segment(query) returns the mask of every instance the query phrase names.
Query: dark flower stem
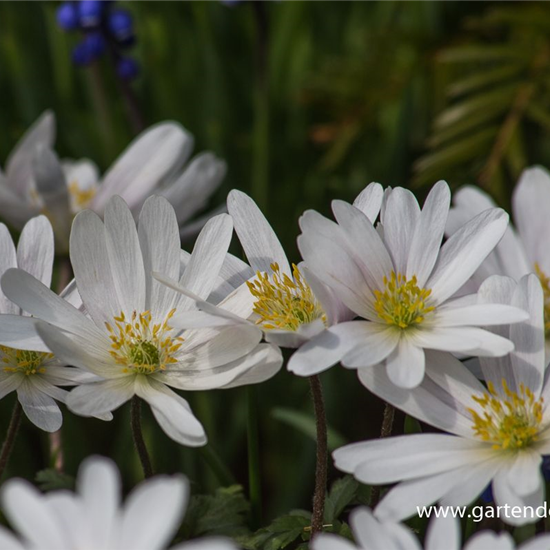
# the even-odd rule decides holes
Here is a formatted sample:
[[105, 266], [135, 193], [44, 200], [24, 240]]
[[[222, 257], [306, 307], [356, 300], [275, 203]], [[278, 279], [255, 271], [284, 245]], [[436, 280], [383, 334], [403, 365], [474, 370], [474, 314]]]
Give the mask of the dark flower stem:
[[313, 499], [313, 510], [311, 530], [313, 537], [323, 529], [323, 521], [327, 479], [328, 446], [327, 443], [327, 429], [326, 416], [321, 382], [319, 376], [316, 375], [309, 378], [316, 420], [316, 434], [317, 444], [316, 461], [315, 484]]
[[135, 394], [131, 402], [131, 427], [133, 439], [142, 467], [145, 479], [149, 478], [153, 475], [153, 471], [150, 457], [143, 437], [141, 425], [141, 399]]
[[0, 479], [2, 477], [7, 465], [14, 446], [15, 441], [21, 421], [22, 413], [22, 408], [18, 400], [16, 400], [4, 442], [0, 454]]
[[[393, 406], [390, 403], [386, 403], [385, 405], [381, 430], [380, 437], [383, 438], [390, 436], [392, 432], [395, 410]], [[370, 506], [373, 507], [377, 504], [380, 498], [380, 492], [381, 490], [380, 486], [372, 487], [371, 495], [371, 499]]]
[[261, 508], [262, 500], [260, 463], [259, 440], [258, 407], [258, 396], [256, 386], [252, 385], [246, 388], [247, 396], [247, 436], [248, 458], [249, 497], [251, 505], [251, 528], [255, 530], [260, 527], [262, 512]]

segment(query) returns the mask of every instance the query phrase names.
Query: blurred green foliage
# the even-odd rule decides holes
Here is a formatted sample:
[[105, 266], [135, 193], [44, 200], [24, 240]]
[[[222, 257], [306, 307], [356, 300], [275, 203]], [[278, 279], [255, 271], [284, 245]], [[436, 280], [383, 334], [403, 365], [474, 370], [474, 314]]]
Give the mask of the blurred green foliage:
[[[133, 86], [148, 125], [168, 118], [181, 122], [196, 138], [196, 150], [210, 149], [227, 160], [230, 172], [211, 205], [221, 204], [230, 188], [241, 188], [259, 200], [293, 261], [299, 259], [295, 243], [298, 216], [309, 207], [328, 214], [332, 198], [351, 200], [370, 181], [413, 187], [421, 192], [438, 179], [446, 179], [453, 187], [477, 181], [505, 205], [521, 168], [534, 163], [550, 165], [550, 6], [543, 2], [305, 2], [299, 1], [267, 2], [260, 11], [252, 2], [230, 8], [218, 2], [141, 2], [125, 3], [135, 16], [141, 76]], [[133, 137], [108, 59], [94, 69], [73, 68], [69, 54], [78, 37], [61, 32], [55, 24], [55, 2], [0, 2], [0, 165], [26, 127], [46, 108], [53, 108], [58, 118], [57, 148], [62, 157], [90, 157], [105, 170]], [[316, 446], [310, 437], [312, 416], [308, 383], [283, 371], [259, 388], [265, 523], [293, 508], [310, 509]], [[238, 389], [186, 395], [206, 428], [211, 445], [246, 491], [246, 391]], [[96, 452], [115, 458], [129, 487], [142, 477], [129, 434], [129, 411], [123, 406], [110, 424], [65, 414], [64, 437], [67, 473], [73, 476], [82, 458]], [[354, 441], [378, 435], [382, 413], [380, 403], [358, 384], [354, 373], [337, 367], [323, 374], [328, 417], [334, 441]], [[145, 409], [144, 429], [157, 472], [186, 472], [196, 492], [213, 492], [223, 483], [202, 451], [180, 447], [163, 435]], [[48, 467], [47, 437], [25, 422], [8, 474], [34, 478], [34, 473]], [[0, 401], [0, 433], [4, 433], [13, 401], [13, 395]], [[403, 431], [403, 415], [397, 415], [395, 432]]]

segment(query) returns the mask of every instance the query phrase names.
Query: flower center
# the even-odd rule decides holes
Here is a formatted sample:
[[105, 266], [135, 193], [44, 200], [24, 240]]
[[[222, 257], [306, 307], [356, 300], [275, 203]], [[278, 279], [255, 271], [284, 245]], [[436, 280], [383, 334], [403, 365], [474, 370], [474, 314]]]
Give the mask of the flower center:
[[114, 318], [114, 324], [105, 323], [106, 327], [109, 332], [111, 341], [111, 349], [110, 353], [117, 363], [123, 366], [123, 373], [146, 374], [152, 374], [158, 371], [165, 370], [167, 365], [177, 362], [176, 353], [182, 345], [183, 338], [171, 336], [173, 329], [167, 324], [175, 312], [174, 308], [167, 315], [162, 323], [153, 323], [150, 311], [138, 314], [135, 310], [129, 320], [122, 311], [119, 316]]
[[16, 349], [0, 345], [0, 351], [2, 355], [1, 361], [4, 363], [3, 371], [7, 373], [21, 373], [26, 375], [43, 374], [47, 371], [43, 364], [44, 362], [52, 358], [53, 354], [49, 353]]
[[502, 382], [504, 395], [498, 394], [490, 381], [488, 385], [488, 391], [481, 397], [473, 395], [472, 397], [483, 409], [482, 416], [472, 409], [468, 409], [472, 416], [473, 422], [472, 428], [477, 436], [483, 440], [493, 443], [493, 449], [504, 450], [516, 450], [526, 448], [537, 440], [542, 421], [543, 405], [543, 398], [536, 400], [532, 391], [521, 383], [518, 393], [510, 391], [504, 378]]
[[374, 307], [380, 319], [389, 324], [397, 326], [401, 329], [405, 329], [412, 325], [417, 325], [423, 322], [426, 314], [432, 312], [435, 308], [426, 304], [426, 302], [431, 294], [431, 289], [419, 288], [415, 275], [409, 281], [404, 275], [396, 273], [392, 271], [390, 279], [386, 277], [383, 279], [385, 287], [383, 292], [375, 290], [374, 293], [376, 299]]
[[79, 186], [78, 181], [74, 180], [69, 184], [68, 188], [71, 200], [71, 204], [73, 211], [78, 212], [87, 207], [95, 195], [97, 190], [96, 186], [91, 186], [86, 189], [83, 189]]
[[293, 264], [293, 280], [286, 274], [281, 274], [279, 264], [275, 263], [270, 266], [273, 271], [271, 275], [258, 273], [254, 282], [247, 282], [250, 292], [256, 299], [253, 310], [258, 316], [257, 324], [261, 324], [265, 330], [280, 329], [295, 331], [302, 325], [321, 319], [326, 325], [327, 319], [325, 313], [309, 286], [302, 276], [297, 266]]
[[544, 301], [544, 322], [545, 334], [546, 338], [550, 338], [550, 278], [543, 272], [538, 263], [534, 263], [534, 267], [536, 274], [540, 280], [543, 291]]

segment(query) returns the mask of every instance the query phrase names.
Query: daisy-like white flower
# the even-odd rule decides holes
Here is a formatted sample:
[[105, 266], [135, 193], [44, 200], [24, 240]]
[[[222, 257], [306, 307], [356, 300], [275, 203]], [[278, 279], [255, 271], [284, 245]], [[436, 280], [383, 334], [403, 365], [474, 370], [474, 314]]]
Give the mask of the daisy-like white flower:
[[543, 534], [517, 546], [510, 534], [506, 532], [496, 533], [488, 530], [480, 532], [471, 537], [462, 548], [461, 543], [460, 522], [457, 518], [440, 516], [432, 519], [428, 528], [424, 545], [421, 545], [417, 538], [410, 529], [401, 524], [389, 522], [380, 522], [367, 507], [363, 507], [354, 510], [349, 518], [356, 544], [332, 534], [319, 534], [312, 543], [312, 550], [423, 550], [461, 550], [516, 550], [545, 550], [550, 547], [550, 534]]
[[[450, 354], [432, 351], [427, 354], [428, 367], [424, 383], [412, 390], [404, 390], [392, 384], [383, 369], [364, 369], [358, 372], [362, 383], [375, 394], [414, 417], [448, 433], [407, 435], [347, 445], [334, 453], [336, 466], [364, 483], [385, 484], [398, 483], [383, 499], [374, 511], [380, 520], [400, 520], [415, 513], [418, 506], [428, 505], [438, 501], [443, 505], [469, 505], [491, 482], [495, 503], [500, 506], [541, 506], [544, 498], [544, 481], [541, 471], [543, 456], [550, 454], [550, 388], [546, 374], [544, 346], [542, 290], [536, 276], [531, 273], [516, 284], [512, 279], [496, 276], [489, 278], [480, 289], [480, 301], [514, 303], [529, 312], [530, 320], [498, 329], [515, 343], [515, 351], [503, 358], [479, 358], [487, 388]], [[519, 524], [537, 521], [527, 513], [518, 518], [510, 514], [500, 517], [508, 523]]]
[[[119, 195], [125, 200], [136, 219], [146, 198], [154, 193], [165, 196], [175, 208], [178, 222], [181, 226], [203, 207], [221, 182], [226, 171], [225, 163], [209, 152], [200, 154], [185, 165], [193, 149], [193, 137], [175, 122], [164, 122], [147, 129], [131, 143], [101, 179], [96, 164], [88, 160], [72, 161], [59, 161], [52, 149], [44, 145], [37, 148], [34, 157], [33, 168], [36, 184], [30, 198], [36, 209], [47, 214], [54, 224], [54, 229], [61, 247], [68, 245], [68, 238], [73, 216], [81, 210], [89, 208], [102, 216], [106, 205], [112, 196]], [[187, 235], [190, 231], [196, 235], [208, 217], [181, 230]]]
[[[231, 290], [217, 308], [197, 299], [196, 304], [201, 311], [191, 311], [175, 320], [176, 326], [187, 328], [198, 326], [216, 326], [249, 323], [258, 327], [263, 331], [266, 341], [287, 348], [298, 348], [333, 325], [349, 320], [355, 315], [342, 303], [331, 289], [324, 284], [302, 264], [290, 265], [283, 248], [269, 223], [254, 201], [242, 191], [234, 190], [229, 193], [227, 204], [228, 211], [234, 221], [235, 229], [251, 267], [232, 259], [233, 272], [226, 274], [226, 284]], [[378, 215], [383, 196], [383, 189], [379, 184], [371, 183], [355, 200], [354, 205], [374, 221]], [[158, 273], [157, 278], [165, 284], [190, 296], [174, 282]], [[315, 374], [318, 370], [313, 369], [306, 374]]]
[[499, 241], [506, 229], [508, 217], [504, 210], [494, 209], [481, 213], [459, 230], [441, 246], [450, 203], [450, 189], [442, 180], [433, 187], [421, 210], [413, 194], [404, 188], [387, 189], [378, 230], [361, 210], [343, 201], [333, 201], [333, 210], [337, 224], [313, 211], [307, 211], [299, 221], [303, 232], [297, 240], [308, 270], [333, 290], [337, 297], [358, 316], [364, 319], [337, 324], [315, 337], [293, 355], [291, 369], [298, 373], [309, 373], [312, 369], [321, 370], [341, 361], [344, 366], [351, 368], [371, 367], [385, 362], [389, 378], [398, 386], [412, 388], [418, 385], [424, 377], [426, 349], [504, 356], [514, 348], [510, 341], [479, 327], [520, 321], [526, 318], [526, 313], [509, 305], [474, 303], [475, 297], [459, 300], [450, 299], [477, 268]]
[[[129, 495], [125, 503], [121, 502], [121, 482], [119, 472], [112, 461], [99, 457], [91, 457], [82, 464], [78, 473], [76, 493], [68, 491], [53, 491], [43, 495], [27, 481], [13, 478], [3, 485], [1, 495], [2, 507], [11, 524], [19, 536], [15, 536], [5, 528], [0, 528], [0, 548], [7, 550], [164, 550], [176, 534], [189, 499], [189, 484], [185, 476], [157, 476], [141, 483]], [[234, 544], [228, 540], [220, 538], [210, 538], [174, 545], [171, 550], [236, 550]]]
[[[57, 386], [70, 386], [95, 378], [77, 368], [68, 367], [50, 352], [36, 332], [36, 322], [0, 292], [0, 399], [13, 391], [17, 391], [17, 397], [27, 417], [38, 427], [49, 432], [57, 431], [62, 424], [62, 414], [55, 400], [65, 402], [68, 392]], [[30, 220], [24, 227], [20, 237], [17, 250], [5, 225], [0, 224], [0, 275], [10, 268], [18, 268], [35, 277], [46, 287], [50, 286], [54, 257], [54, 238], [50, 223], [43, 215]]]
[[[529, 273], [536, 273], [540, 280], [544, 291], [546, 346], [547, 355], [550, 359], [550, 250], [546, 245], [550, 237], [550, 222], [548, 218], [550, 207], [550, 175], [543, 167], [532, 167], [523, 172], [512, 195], [512, 214], [516, 228], [509, 226], [502, 240], [472, 276], [465, 291], [477, 289], [487, 277], [494, 274], [508, 276], [518, 281], [523, 276]], [[446, 232], [450, 236], [462, 225], [484, 210], [495, 207], [494, 201], [483, 191], [473, 186], [466, 186], [457, 191], [454, 197]]]
[[238, 326], [207, 330], [185, 331], [173, 328], [172, 322], [178, 314], [194, 307], [194, 302], [152, 279], [152, 271], [164, 272], [204, 300], [210, 295], [217, 281], [232, 236], [232, 222], [227, 214], [216, 216], [206, 224], [182, 273], [180, 267], [179, 231], [174, 209], [164, 198], [156, 197], [148, 198], [141, 212], [138, 231], [131, 212], [121, 197], [114, 197], [106, 206], [103, 222], [93, 211], [86, 210], [76, 216], [72, 229], [70, 255], [83, 308], [77, 309], [53, 293], [35, 278], [19, 270], [8, 270], [2, 278], [3, 292], [23, 309], [45, 322], [37, 324], [37, 331], [55, 355], [70, 364], [83, 368], [100, 377], [101, 381], [78, 386], [68, 395], [67, 404], [72, 411], [83, 416], [96, 415], [112, 411], [136, 395], [149, 403], [157, 420], [167, 435], [183, 445], [198, 446], [207, 443], [203, 428], [193, 414], [187, 402], [167, 386], [187, 390], [199, 390], [234, 386], [262, 381], [277, 372], [282, 362], [281, 354], [274, 346], [259, 343], [262, 333], [253, 326]]

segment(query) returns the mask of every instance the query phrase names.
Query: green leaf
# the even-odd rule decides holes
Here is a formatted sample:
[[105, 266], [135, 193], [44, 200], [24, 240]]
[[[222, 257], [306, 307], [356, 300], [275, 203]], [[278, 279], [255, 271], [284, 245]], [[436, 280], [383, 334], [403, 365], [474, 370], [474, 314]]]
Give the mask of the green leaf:
[[[315, 419], [313, 415], [291, 409], [283, 408], [274, 408], [271, 414], [273, 418], [287, 424], [306, 435], [315, 441], [316, 439], [316, 428]], [[346, 444], [347, 440], [339, 433], [329, 427], [328, 430], [328, 449], [331, 451]]]
[[75, 480], [72, 476], [59, 472], [52, 468], [50, 469], [45, 469], [38, 472], [35, 477], [35, 480], [39, 488], [44, 491], [56, 490], [63, 489], [74, 490], [75, 486]]
[[340, 515], [343, 511], [355, 498], [360, 483], [354, 479], [352, 475], [346, 475], [333, 483], [325, 501], [324, 520], [327, 524], [333, 523]]
[[449, 86], [447, 92], [449, 96], [454, 97], [466, 94], [497, 83], [517, 75], [522, 71], [522, 66], [517, 64], [500, 66], [495, 68], [477, 72], [456, 81]]
[[521, 60], [523, 61], [531, 55], [531, 51], [519, 48], [513, 44], [505, 45], [492, 46], [484, 44], [459, 46], [454, 48], [449, 48], [438, 54], [438, 61], [445, 63], [470, 62], [491, 61], [498, 61]]
[[248, 533], [246, 522], [250, 506], [243, 494], [243, 488], [239, 484], [228, 487], [218, 489], [214, 495], [195, 495], [191, 497], [189, 507], [186, 513], [183, 530], [186, 539], [206, 535], [215, 535], [236, 536]]
[[247, 550], [279, 550], [285, 548], [301, 537], [309, 538], [308, 530], [311, 525], [311, 513], [301, 510], [295, 510], [287, 514], [274, 519], [272, 523], [268, 526], [259, 530], [253, 535], [249, 537], [241, 537], [236, 540]]

